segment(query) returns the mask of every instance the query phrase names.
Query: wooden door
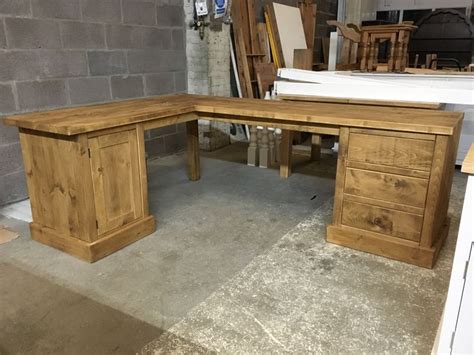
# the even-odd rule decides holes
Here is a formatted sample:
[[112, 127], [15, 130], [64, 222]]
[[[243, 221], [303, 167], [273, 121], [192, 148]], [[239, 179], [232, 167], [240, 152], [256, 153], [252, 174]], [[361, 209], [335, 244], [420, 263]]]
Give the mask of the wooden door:
[[143, 209], [142, 192], [140, 178], [137, 132], [133, 129], [104, 135], [89, 139], [90, 158], [94, 190], [98, 233], [100, 235], [142, 217], [144, 213]]

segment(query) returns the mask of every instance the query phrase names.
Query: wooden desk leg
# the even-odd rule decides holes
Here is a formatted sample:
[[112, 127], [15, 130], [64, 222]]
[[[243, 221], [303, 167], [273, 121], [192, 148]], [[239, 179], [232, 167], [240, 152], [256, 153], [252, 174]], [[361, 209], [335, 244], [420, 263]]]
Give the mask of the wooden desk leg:
[[369, 51], [367, 65], [367, 69], [369, 72], [373, 71], [373, 67], [375, 52], [375, 47], [378, 42], [377, 41], [375, 37], [371, 35], [369, 41], [369, 46], [368, 53]]
[[365, 71], [367, 70], [367, 66], [368, 46], [368, 40], [369, 40], [367, 31], [362, 33], [362, 38], [360, 43], [361, 49], [361, 55], [360, 70]]
[[410, 33], [408, 32], [407, 32], [404, 37], [403, 46], [403, 58], [401, 66], [401, 71], [404, 72], [409, 60], [408, 55], [408, 46], [410, 37]]
[[199, 147], [199, 143], [198, 120], [186, 122], [187, 140], [187, 154], [188, 176], [190, 181], [195, 181], [200, 179], [200, 160]]
[[280, 177], [284, 178], [288, 178], [291, 174], [292, 154], [292, 142], [293, 132], [290, 130], [282, 130], [282, 138], [280, 146], [280, 156], [281, 160], [280, 167]]
[[400, 72], [402, 67], [402, 61], [404, 58], [404, 52], [403, 54], [404, 48], [404, 43], [405, 31], [401, 30], [398, 34], [397, 43], [396, 53], [395, 66], [395, 70], [396, 72]]
[[311, 138], [311, 160], [315, 161], [319, 161], [321, 158], [321, 148], [322, 140], [321, 135], [315, 134], [313, 134]]
[[395, 33], [391, 35], [390, 42], [390, 49], [388, 63], [388, 72], [393, 72], [394, 70], [395, 51], [396, 45], [396, 41], [397, 37]]

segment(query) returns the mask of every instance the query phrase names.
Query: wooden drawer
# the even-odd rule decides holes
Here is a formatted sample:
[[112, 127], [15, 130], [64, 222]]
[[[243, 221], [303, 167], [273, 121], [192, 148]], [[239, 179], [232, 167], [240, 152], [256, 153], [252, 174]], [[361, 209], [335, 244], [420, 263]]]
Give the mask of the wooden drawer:
[[407, 137], [397, 137], [379, 132], [379, 134], [353, 133], [351, 131], [349, 140], [348, 157], [348, 161], [354, 161], [398, 167], [401, 168], [425, 171], [430, 171], [432, 162], [434, 147], [434, 141], [431, 136], [426, 136], [427, 139], [418, 139], [414, 137], [425, 137], [424, 135], [407, 135]]
[[395, 210], [344, 200], [343, 205], [342, 220], [342, 224], [348, 226], [380, 233], [399, 238], [415, 241], [420, 240], [423, 219], [423, 216]]
[[344, 193], [354, 195], [406, 205], [420, 208], [424, 208], [425, 204], [426, 196], [428, 185], [428, 180], [424, 179], [371, 171], [347, 168], [345, 180]]

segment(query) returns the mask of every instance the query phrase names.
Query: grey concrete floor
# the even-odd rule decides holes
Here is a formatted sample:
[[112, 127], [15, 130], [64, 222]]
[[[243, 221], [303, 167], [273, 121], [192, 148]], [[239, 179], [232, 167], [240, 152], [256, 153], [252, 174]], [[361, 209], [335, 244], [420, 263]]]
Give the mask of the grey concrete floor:
[[158, 221], [158, 229], [154, 234], [94, 264], [87, 264], [70, 256], [30, 240], [26, 223], [0, 216], [0, 222], [22, 233], [20, 238], [0, 246], [0, 353], [81, 354], [133, 353], [141, 349], [145, 353], [194, 352], [260, 353], [297, 352], [414, 352], [427, 353], [431, 347], [446, 293], [465, 184], [465, 177], [456, 172], [450, 208], [452, 223], [449, 237], [434, 270], [428, 270], [325, 243], [325, 225], [331, 217], [336, 157], [325, 156], [322, 162], [308, 162], [306, 157], [296, 157], [294, 173], [289, 180], [279, 179], [277, 170], [253, 168], [245, 166], [245, 146], [237, 144], [202, 156], [202, 180], [189, 183], [185, 173], [185, 158], [182, 154], [150, 162], [148, 167], [150, 206]]
[[266, 252], [286, 233], [332, 197], [334, 187], [335, 159], [328, 156], [321, 162], [307, 163], [307, 157], [295, 157], [295, 174], [288, 180], [280, 180], [277, 169], [263, 169], [248, 167], [244, 164], [246, 157], [246, 145], [236, 144], [216, 152], [203, 154], [202, 163], [202, 179], [196, 183], [187, 180], [185, 156], [181, 154], [149, 162], [148, 170], [150, 210], [157, 217], [158, 228], [155, 233], [94, 264], [88, 264], [68, 255], [30, 240], [27, 223], [0, 216], [0, 224], [7, 225], [21, 234], [20, 238], [0, 246], [0, 354], [33, 353], [129, 353], [140, 349], [186, 316], [190, 311], [245, 268], [255, 257]]
[[320, 207], [286, 234], [266, 252], [254, 258], [250, 264], [190, 312], [179, 322], [142, 350], [144, 354], [171, 353], [204, 353], [213, 352], [236, 353], [400, 353], [414, 353], [427, 354], [431, 351], [446, 296], [466, 181], [466, 177], [456, 170], [449, 211], [452, 222], [448, 238], [441, 252], [435, 268], [430, 270], [326, 243], [324, 239], [326, 224], [330, 222], [332, 213], [332, 201], [327, 201]]

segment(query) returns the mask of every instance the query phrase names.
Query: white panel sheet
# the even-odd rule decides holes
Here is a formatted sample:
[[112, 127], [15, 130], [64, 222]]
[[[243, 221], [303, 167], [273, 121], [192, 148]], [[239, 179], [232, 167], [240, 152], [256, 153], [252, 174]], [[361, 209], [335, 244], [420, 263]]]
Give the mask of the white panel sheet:
[[307, 47], [301, 15], [299, 8], [284, 5], [276, 3], [273, 3], [276, 21], [285, 64], [286, 67], [293, 68], [293, 58], [295, 49], [307, 49]]

